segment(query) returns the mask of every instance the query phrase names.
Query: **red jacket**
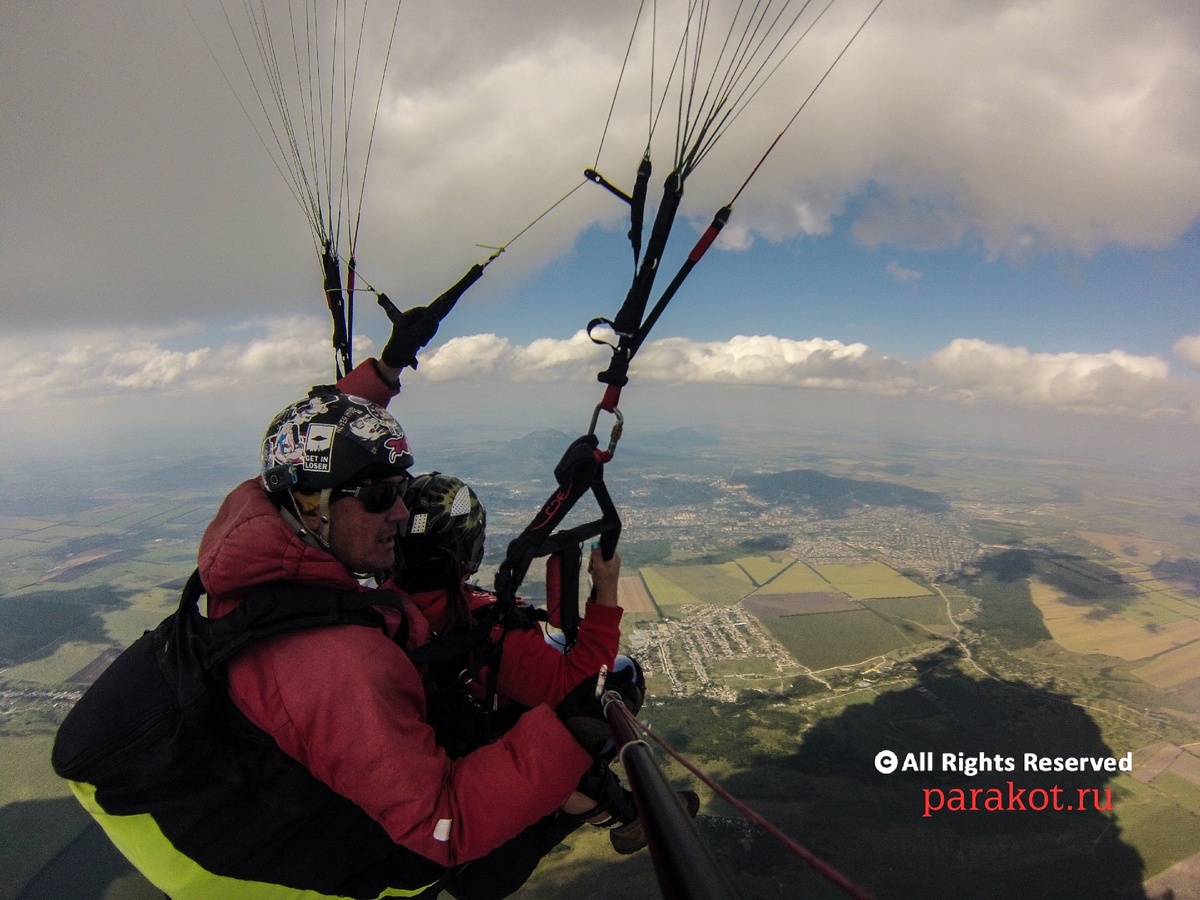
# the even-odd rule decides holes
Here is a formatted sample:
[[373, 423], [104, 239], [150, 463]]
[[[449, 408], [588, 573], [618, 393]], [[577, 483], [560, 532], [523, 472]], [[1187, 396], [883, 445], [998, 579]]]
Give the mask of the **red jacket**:
[[[331, 789], [360, 805], [396, 842], [440, 864], [451, 865], [482, 856], [561, 806], [592, 761], [546, 703], [557, 702], [580, 667], [597, 659], [611, 666], [621, 610], [604, 611], [593, 619], [597, 636], [580, 655], [565, 658], [541, 642], [540, 632], [516, 635], [505, 649], [506, 662], [519, 653], [548, 682], [539, 685], [516, 664], [502, 667], [500, 688], [513, 699], [532, 707], [503, 738], [454, 762], [439, 748], [425, 719], [426, 706], [421, 677], [405, 652], [381, 631], [350, 624], [287, 634], [253, 644], [228, 666], [230, 697], [246, 716]], [[201, 541], [198, 570], [209, 595], [209, 615], [219, 616], [233, 609], [250, 588], [277, 580], [364, 590], [335, 557], [306, 545], [286, 524], [255, 479], [242, 484], [228, 496]], [[392, 396], [371, 367], [363, 365], [342, 380], [338, 388], [378, 403]], [[409, 605], [410, 647], [428, 640], [432, 628], [418, 606]]]

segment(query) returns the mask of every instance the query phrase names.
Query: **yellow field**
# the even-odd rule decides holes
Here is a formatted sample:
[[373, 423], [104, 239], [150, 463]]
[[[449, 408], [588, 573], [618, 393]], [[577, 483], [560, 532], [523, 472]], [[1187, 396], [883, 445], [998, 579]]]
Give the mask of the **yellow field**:
[[30, 532], [51, 527], [57, 523], [51, 521], [33, 518], [20, 517], [0, 516], [0, 532], [14, 531], [19, 532]]
[[1179, 548], [1169, 543], [1122, 535], [1094, 532], [1078, 532], [1080, 537], [1122, 559], [1150, 566], [1166, 558], [1180, 555]]
[[[688, 602], [730, 606], [755, 589], [754, 585], [742, 569], [730, 562], [719, 565], [698, 565], [663, 567], [654, 567], [654, 573], [662, 579], [670, 582], [691, 598], [685, 601], [671, 600], [672, 603]], [[663, 602], [657, 586], [648, 583], [651, 593], [660, 606]]]
[[649, 567], [639, 570], [648, 590], [660, 608], [666, 606], [676, 606], [702, 603], [701, 600], [667, 578], [655, 567]]
[[736, 561], [757, 585], [763, 585], [780, 572], [792, 562], [791, 558], [765, 556], [742, 557]]
[[830, 587], [829, 583], [812, 569], [803, 563], [797, 561], [773, 580], [759, 589], [756, 593], [761, 594], [793, 594], [823, 592], [827, 592]]
[[1171, 763], [1170, 770], [1194, 785], [1200, 786], [1200, 758], [1185, 750]]
[[[1121, 614], [1116, 614], [1103, 619], [1088, 618], [1094, 607], [1084, 604], [1063, 603], [1061, 591], [1036, 579], [1031, 579], [1030, 588], [1033, 601], [1042, 612], [1044, 621], [1054, 640], [1070, 651], [1080, 653], [1100, 653], [1134, 661], [1181, 648], [1188, 649], [1188, 660], [1193, 651], [1185, 646], [1200, 640], [1200, 621], [1187, 619], [1151, 626], [1135, 620], [1136, 606]], [[1164, 657], [1143, 668], [1158, 678], [1176, 678], [1177, 662]], [[1195, 650], [1196, 660], [1200, 660], [1200, 645]], [[1140, 676], [1157, 684], [1151, 677]]]
[[885, 598], [927, 596], [931, 593], [882, 563], [871, 562], [857, 565], [834, 564], [814, 566], [815, 571], [840, 590], [857, 600], [868, 600]]
[[1200, 677], [1200, 641], [1169, 652], [1132, 672], [1140, 678], [1158, 687], [1165, 688], [1173, 688]]

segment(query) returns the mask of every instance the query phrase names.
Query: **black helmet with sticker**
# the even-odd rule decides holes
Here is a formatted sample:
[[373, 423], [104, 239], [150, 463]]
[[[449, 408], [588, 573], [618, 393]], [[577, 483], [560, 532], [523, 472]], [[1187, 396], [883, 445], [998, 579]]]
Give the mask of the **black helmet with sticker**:
[[453, 476], [434, 472], [416, 477], [402, 499], [410, 514], [408, 521], [402, 525], [396, 544], [397, 568], [396, 580], [401, 587], [413, 591], [433, 590], [447, 587], [449, 581], [463, 578], [477, 571], [483, 559], [486, 528], [486, 511], [473, 490], [463, 481]]
[[403, 428], [385, 409], [367, 400], [323, 387], [314, 389], [306, 399], [290, 405], [279, 413], [267, 428], [261, 447], [261, 482], [269, 494], [280, 495], [288, 492], [317, 493], [366, 478], [381, 478], [406, 472], [414, 462]]

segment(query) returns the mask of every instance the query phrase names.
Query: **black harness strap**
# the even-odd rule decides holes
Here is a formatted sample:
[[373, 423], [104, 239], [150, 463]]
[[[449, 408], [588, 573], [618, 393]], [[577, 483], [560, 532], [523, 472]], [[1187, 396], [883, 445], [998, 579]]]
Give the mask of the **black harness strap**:
[[344, 591], [288, 583], [261, 587], [250, 593], [239, 606], [225, 616], [210, 619], [199, 612], [197, 603], [205, 591], [197, 569], [189, 578], [182, 592], [178, 611], [171, 617], [173, 640], [167, 642], [169, 652], [192, 654], [198, 670], [215, 672], [249, 644], [265, 638], [297, 630], [340, 624], [357, 624], [382, 628], [384, 621], [382, 615], [372, 607], [384, 605], [401, 608], [400, 598], [386, 591]]
[[327, 305], [330, 311], [333, 321], [332, 345], [335, 350], [337, 373], [339, 379], [353, 368], [352, 351], [348, 335], [346, 303], [338, 261], [332, 250], [332, 243], [326, 240], [321, 256], [321, 261], [323, 272], [323, 287]]

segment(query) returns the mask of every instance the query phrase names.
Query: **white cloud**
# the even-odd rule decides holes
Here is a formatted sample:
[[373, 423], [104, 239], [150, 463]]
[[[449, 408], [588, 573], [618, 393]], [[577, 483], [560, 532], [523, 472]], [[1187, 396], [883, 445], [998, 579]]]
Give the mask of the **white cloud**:
[[[46, 399], [60, 397], [81, 398], [130, 395], [201, 393], [241, 388], [288, 387], [294, 390], [308, 384], [334, 378], [328, 328], [319, 319], [300, 317], [246, 325], [225, 334], [223, 343], [184, 350], [164, 346], [180, 339], [174, 332], [131, 331], [61, 332], [0, 339], [0, 378], [19, 389], [6, 395], [0, 404], [16, 403], [17, 397]], [[355, 341], [360, 355], [372, 349], [367, 341]], [[231, 339], [244, 334], [242, 342]]]
[[441, 346], [422, 356], [418, 364], [418, 374], [433, 381], [484, 377], [492, 375], [510, 349], [509, 341], [492, 334], [475, 335], [454, 337]]
[[919, 280], [922, 276], [922, 272], [902, 266], [896, 259], [887, 264], [886, 270], [895, 280], [903, 282], [909, 282]]
[[992, 254], [1022, 255], [1052, 246], [1086, 254], [1109, 242], [1164, 247], [1190, 226], [1200, 205], [1200, 123], [1187, 109], [1200, 99], [1200, 18], [1180, 5], [1161, 1], [1135, 7], [1117, 0], [1050, 0], [1040, 3], [1000, 2], [985, 4], [930, 3], [880, 16], [855, 50], [860, 56], [837, 77], [865, 95], [874, 120], [861, 108], [845, 126], [858, 138], [858, 146], [831, 146], [828, 152], [850, 152], [868, 172], [877, 192], [856, 227], [866, 242], [932, 247], [956, 245], [972, 232]]
[[1173, 346], [1174, 353], [1189, 366], [1200, 370], [1200, 333], [1182, 336]]
[[[738, 336], [725, 341], [699, 342], [681, 338], [665, 338], [642, 346], [631, 367], [630, 378], [663, 382], [773, 385], [896, 392], [911, 389], [915, 383], [905, 364], [885, 358], [861, 343], [850, 344], [818, 338], [800, 341], [769, 336]], [[455, 338], [432, 351], [406, 383], [423, 377], [432, 381], [486, 377], [521, 382], [587, 382], [608, 365], [610, 349], [592, 342], [582, 330], [567, 340], [541, 339], [516, 347], [492, 334]]]
[[202, 369], [208, 361], [211, 354], [208, 348], [188, 352], [176, 351], [167, 351], [149, 344], [143, 344], [126, 350], [119, 350], [113, 353], [101, 372], [101, 380], [109, 382], [115, 387], [142, 391], [168, 389], [193, 373]]
[[1087, 412], [1121, 412], [1144, 413], [1171, 412], [1200, 412], [1200, 393], [1170, 379], [1168, 363], [1157, 357], [1137, 356], [1118, 350], [1095, 355], [1075, 352], [1033, 353], [1022, 347], [1009, 347], [972, 339], [956, 339], [928, 359], [930, 385], [936, 390], [969, 401], [988, 399]]
[[[727, 340], [703, 342], [674, 337], [646, 343], [634, 359], [630, 375], [635, 383], [671, 385], [767, 386], [884, 396], [913, 395], [940, 397], [950, 401], [1099, 413], [1200, 417], [1200, 386], [1186, 379], [1172, 378], [1166, 360], [1114, 350], [1106, 353], [1042, 353], [971, 339], [957, 339], [926, 359], [909, 361], [887, 357], [865, 344], [817, 338], [798, 340], [768, 335], [737, 335]], [[210, 335], [98, 332], [0, 339], [0, 377], [7, 386], [0, 408], [15, 409], [18, 403], [70, 401], [118, 404], [124, 398], [136, 398], [136, 405], [186, 401], [227, 406], [230, 397], [269, 409], [310, 385], [334, 380], [327, 323], [316, 317], [259, 322]], [[493, 334], [460, 335], [424, 352], [417, 371], [405, 373], [403, 381], [412, 400], [420, 399], [422, 386], [489, 385], [592, 383], [608, 362], [610, 352], [580, 331], [567, 340], [540, 339], [521, 346]], [[1193, 335], [1175, 346], [1181, 357], [1200, 346]], [[356, 359], [366, 358], [373, 349], [369, 340], [356, 339]]]
[[737, 335], [725, 342], [696, 342], [681, 338], [667, 338], [647, 344], [635, 358], [632, 370], [637, 376], [664, 381], [699, 383], [706, 382], [794, 386], [798, 387], [869, 390], [875, 392], [904, 391], [913, 385], [903, 364], [882, 356], [862, 343], [846, 344], [839, 341], [817, 338], [800, 341], [772, 336], [753, 336]]

